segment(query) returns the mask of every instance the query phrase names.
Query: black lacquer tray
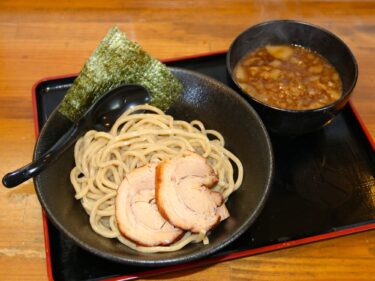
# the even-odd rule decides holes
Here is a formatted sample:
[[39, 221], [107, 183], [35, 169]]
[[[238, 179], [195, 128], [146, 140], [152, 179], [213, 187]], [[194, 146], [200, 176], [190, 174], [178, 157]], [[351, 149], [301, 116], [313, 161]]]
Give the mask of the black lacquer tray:
[[[271, 135], [275, 156], [275, 179], [266, 205], [255, 223], [236, 241], [213, 256], [186, 264], [157, 268], [138, 267], [115, 263], [96, 256], [80, 248], [51, 224], [45, 214], [43, 215], [45, 235], [48, 276], [50, 280], [126, 280], [174, 271], [289, 247], [375, 228], [375, 146], [353, 106], [349, 103], [341, 114], [328, 126], [317, 132], [305, 136], [293, 138], [283, 138]], [[69, 75], [44, 79], [36, 83], [33, 89], [33, 98], [36, 134], [40, 130], [50, 114], [59, 103], [76, 76]], [[181, 58], [165, 61], [168, 65], [190, 69], [203, 73], [231, 86], [226, 71], [225, 62], [226, 52]]]

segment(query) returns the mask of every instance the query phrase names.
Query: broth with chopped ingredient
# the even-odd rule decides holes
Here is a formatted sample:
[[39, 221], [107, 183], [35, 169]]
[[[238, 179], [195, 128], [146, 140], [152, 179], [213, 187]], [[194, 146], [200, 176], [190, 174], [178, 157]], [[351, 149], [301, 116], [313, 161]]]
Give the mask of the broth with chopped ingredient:
[[303, 47], [292, 45], [268, 45], [250, 52], [241, 59], [234, 69], [234, 77], [244, 91], [256, 99], [262, 102], [278, 108], [287, 109], [299, 110], [320, 108], [337, 100], [342, 96], [342, 82], [335, 68], [324, 58], [315, 52]]

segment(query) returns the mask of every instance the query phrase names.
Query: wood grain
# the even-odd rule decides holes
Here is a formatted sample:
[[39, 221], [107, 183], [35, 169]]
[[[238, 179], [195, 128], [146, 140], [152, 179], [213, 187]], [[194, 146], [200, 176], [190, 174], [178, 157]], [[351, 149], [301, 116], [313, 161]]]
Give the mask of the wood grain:
[[[269, 19], [289, 18], [311, 22], [325, 27], [340, 36], [350, 47], [358, 60], [360, 75], [353, 97], [354, 104], [366, 124], [371, 136], [375, 138], [375, 103], [374, 99], [375, 55], [375, 1], [209, 1], [205, 0], [191, 1], [120, 1], [116, 0], [70, 1], [19, 1], [1, 0], [0, 5], [0, 126], [1, 130], [0, 147], [0, 175], [28, 162], [31, 158], [35, 141], [31, 96], [31, 88], [36, 81], [44, 77], [78, 72], [87, 58], [110, 27], [117, 25], [156, 58], [168, 58], [227, 49], [236, 35], [250, 25]], [[240, 259], [206, 267], [162, 276], [151, 280], [177, 279], [184, 280], [375, 280], [375, 231], [368, 231], [363, 233], [275, 252]], [[41, 210], [32, 183], [28, 181], [16, 189], [10, 190], [0, 187], [0, 280], [47, 280], [42, 227]]]

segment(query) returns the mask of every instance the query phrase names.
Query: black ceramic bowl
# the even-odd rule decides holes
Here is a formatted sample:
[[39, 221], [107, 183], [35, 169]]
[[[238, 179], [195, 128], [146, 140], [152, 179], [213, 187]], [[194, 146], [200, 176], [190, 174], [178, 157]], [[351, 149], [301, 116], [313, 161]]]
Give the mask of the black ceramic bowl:
[[[230, 197], [227, 204], [231, 217], [220, 224], [210, 235], [210, 245], [191, 244], [178, 251], [169, 253], [143, 254], [130, 249], [116, 240], [104, 238], [95, 233], [91, 228], [88, 217], [79, 201], [74, 199], [75, 193], [69, 179], [69, 174], [74, 165], [73, 152], [73, 146], [58, 161], [34, 179], [37, 193], [41, 203], [51, 221], [64, 233], [81, 247], [95, 254], [115, 261], [134, 265], [159, 266], [191, 261], [213, 253], [229, 244], [244, 232], [254, 221], [260, 212], [269, 191], [273, 173], [273, 156], [270, 141], [266, 130], [260, 118], [250, 105], [238, 94], [226, 86], [210, 78], [190, 71], [173, 68], [173, 73], [180, 79], [184, 86], [184, 91], [181, 97], [170, 109], [168, 113], [179, 119], [190, 121], [194, 119], [199, 119], [209, 128], [216, 129], [222, 133], [226, 141], [226, 147], [239, 157], [244, 167], [244, 178], [242, 186], [234, 193]], [[38, 157], [50, 147], [59, 137], [69, 124], [56, 110], [48, 120], [43, 128], [37, 141], [34, 158]]]
[[[272, 132], [283, 135], [298, 135], [314, 131], [330, 123], [334, 117], [338, 114], [348, 101], [357, 80], [358, 70], [356, 61], [352, 53], [342, 40], [332, 33], [320, 27], [307, 23], [291, 20], [276, 20], [258, 24], [249, 28], [241, 33], [233, 42], [230, 47], [227, 56], [227, 69], [229, 74], [239, 91], [249, 100], [261, 117], [268, 129]], [[249, 52], [268, 44], [289, 44], [302, 46], [310, 49], [318, 53], [328, 60], [337, 70], [342, 81], [343, 87], [343, 92], [341, 98], [335, 102], [321, 108], [306, 110], [293, 110], [276, 108], [266, 104], [252, 97], [243, 91], [233, 77], [233, 69], [242, 57]]]

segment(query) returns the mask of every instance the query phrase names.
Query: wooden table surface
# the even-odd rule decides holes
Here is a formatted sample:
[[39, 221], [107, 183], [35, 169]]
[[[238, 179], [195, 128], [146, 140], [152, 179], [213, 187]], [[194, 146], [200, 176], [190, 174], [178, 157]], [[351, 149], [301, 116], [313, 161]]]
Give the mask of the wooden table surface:
[[[249, 26], [265, 20], [284, 18], [303, 20], [320, 25], [334, 32], [346, 42], [355, 54], [359, 64], [359, 79], [354, 92], [353, 101], [372, 137], [375, 138], [375, 1], [207, 1], [203, 0], [191, 1], [121, 1], [117, 0], [95, 1], [52, 1], [48, 0], [20, 1], [1, 0], [0, 5], [0, 170], [1, 175], [30, 161], [35, 141], [31, 94], [31, 88], [36, 81], [44, 77], [79, 72], [83, 64], [109, 28], [117, 24], [129, 37], [137, 41], [152, 55], [161, 59], [209, 52], [227, 49], [237, 34]], [[375, 280], [375, 230], [265, 254], [258, 255], [183, 272], [161, 276], [157, 280], [175, 278], [179, 280], [369, 280]], [[47, 280], [41, 209], [31, 180], [14, 189], [0, 188], [0, 280]]]

